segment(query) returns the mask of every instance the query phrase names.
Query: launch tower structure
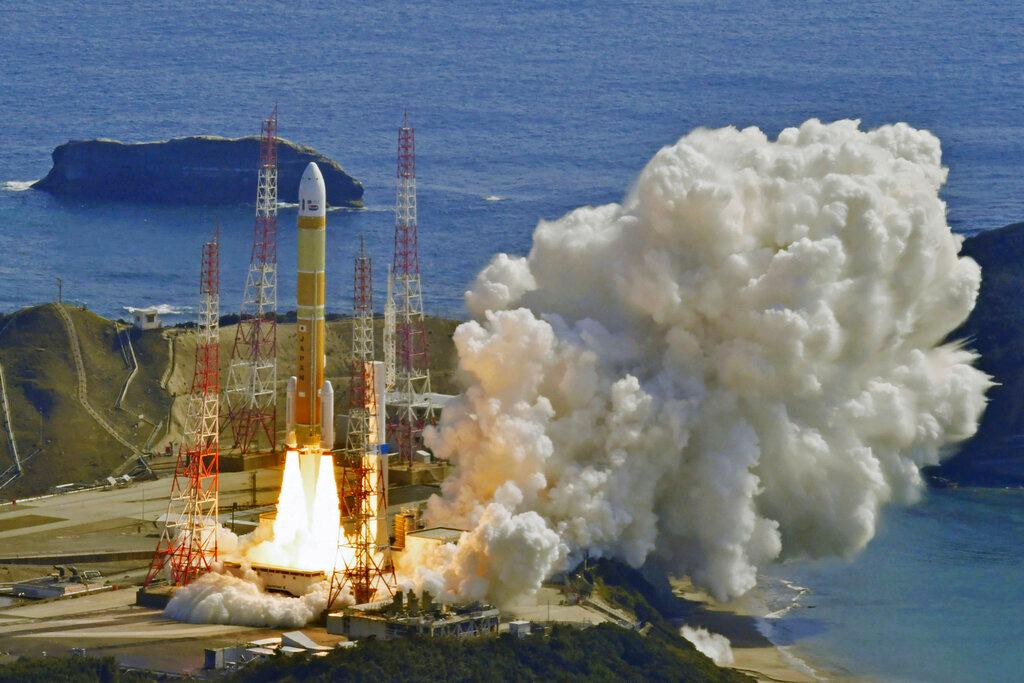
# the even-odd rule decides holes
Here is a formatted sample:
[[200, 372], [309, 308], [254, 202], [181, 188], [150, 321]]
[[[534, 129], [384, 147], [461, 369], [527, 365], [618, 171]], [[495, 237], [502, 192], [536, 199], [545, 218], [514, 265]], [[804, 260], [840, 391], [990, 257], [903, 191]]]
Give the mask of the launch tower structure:
[[376, 419], [376, 406], [374, 400], [373, 370], [374, 352], [372, 295], [372, 261], [365, 251], [365, 245], [361, 236], [359, 253], [354, 257], [353, 321], [348, 430], [345, 453], [349, 456], [361, 456], [371, 444], [377, 427], [370, 422]]
[[392, 267], [389, 263], [387, 268], [386, 281], [386, 296], [384, 305], [383, 326], [382, 335], [385, 377], [385, 388], [388, 393], [394, 392], [396, 383], [396, 350], [395, 346], [396, 324], [396, 311], [393, 293], [393, 274]]
[[263, 444], [272, 451], [276, 448], [277, 315], [277, 233], [278, 165], [277, 106], [262, 124], [261, 130], [255, 222], [250, 263], [232, 350], [225, 395], [228, 411], [228, 422], [236, 449], [242, 454], [258, 451]]
[[164, 526], [145, 581], [147, 587], [168, 568], [170, 583], [180, 586], [185, 585], [210, 569], [218, 554], [217, 535], [219, 484], [219, 413], [220, 391], [219, 358], [219, 228], [214, 239], [202, 247], [200, 283], [200, 302], [196, 333], [196, 352], [193, 379], [188, 401], [183, 440], [179, 447]]
[[345, 453], [345, 469], [343, 477], [342, 504], [344, 516], [353, 522], [353, 534], [346, 539], [343, 528], [339, 532], [339, 545], [337, 557], [347, 557], [344, 568], [336, 561], [329, 591], [328, 607], [333, 604], [347, 585], [358, 605], [370, 601], [381, 591], [393, 595], [396, 588], [396, 579], [389, 555], [387, 520], [387, 455], [381, 451], [384, 446], [383, 414], [385, 406], [381, 405], [385, 395], [382, 363], [374, 362], [373, 310], [372, 301], [372, 263], [360, 238], [360, 249], [354, 260], [353, 326], [348, 428]]
[[401, 461], [411, 465], [414, 453], [421, 444], [423, 425], [434, 419], [434, 408], [431, 403], [431, 383], [429, 369], [428, 348], [423, 309], [418, 240], [415, 144], [415, 136], [406, 112], [398, 136], [396, 218], [393, 277], [395, 290], [396, 328], [395, 343], [396, 353], [395, 393], [390, 402], [393, 409], [389, 429], [395, 435]]

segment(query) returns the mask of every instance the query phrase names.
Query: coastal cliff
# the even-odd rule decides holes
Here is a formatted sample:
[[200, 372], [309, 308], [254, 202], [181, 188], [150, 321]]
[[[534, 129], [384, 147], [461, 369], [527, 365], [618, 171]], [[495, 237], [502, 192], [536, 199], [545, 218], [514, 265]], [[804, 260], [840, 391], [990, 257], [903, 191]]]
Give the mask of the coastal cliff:
[[1020, 296], [1024, 281], [1024, 223], [1016, 223], [1005, 227], [980, 233], [965, 240], [961, 253], [976, 260], [982, 268], [982, 282], [977, 304], [967, 321], [950, 335], [950, 340], [963, 340], [980, 354], [978, 366], [993, 377], [998, 384], [987, 392], [989, 402], [977, 434], [963, 444], [956, 455], [937, 468], [928, 468], [932, 482], [987, 486], [1024, 486], [1024, 299]]
[[[125, 143], [108, 139], [73, 141], [58, 146], [52, 153], [53, 166], [47, 175], [31, 187], [60, 196], [101, 200], [185, 204], [231, 204], [255, 201], [260, 141], [258, 137], [228, 138], [209, 136], [196, 136], [149, 143]], [[340, 164], [311, 148], [280, 139], [279, 150], [279, 202], [296, 203], [299, 180], [306, 165], [312, 161], [318, 164], [324, 176], [329, 206], [362, 207], [363, 185], [345, 172]]]

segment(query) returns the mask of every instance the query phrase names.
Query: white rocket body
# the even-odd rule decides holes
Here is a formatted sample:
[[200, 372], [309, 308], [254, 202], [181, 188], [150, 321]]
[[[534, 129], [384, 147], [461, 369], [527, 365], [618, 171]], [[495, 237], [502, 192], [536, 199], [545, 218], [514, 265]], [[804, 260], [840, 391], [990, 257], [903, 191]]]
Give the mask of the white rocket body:
[[333, 450], [335, 441], [334, 422], [334, 393], [332, 385], [329, 380], [325, 380], [320, 391], [321, 411], [321, 447], [325, 452], [329, 452]]
[[286, 393], [286, 406], [285, 411], [286, 427], [285, 431], [286, 437], [286, 443], [289, 448], [293, 448], [296, 446], [295, 439], [295, 403], [297, 379], [294, 375], [288, 378]]

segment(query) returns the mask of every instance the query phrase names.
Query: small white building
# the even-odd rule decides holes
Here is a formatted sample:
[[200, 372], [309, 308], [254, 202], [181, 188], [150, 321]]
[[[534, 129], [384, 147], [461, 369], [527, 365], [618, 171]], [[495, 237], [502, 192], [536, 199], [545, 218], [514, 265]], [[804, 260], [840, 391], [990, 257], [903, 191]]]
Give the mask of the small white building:
[[517, 620], [509, 622], [509, 631], [514, 637], [521, 638], [531, 634], [531, 624], [529, 621], [521, 620]]
[[145, 330], [159, 329], [161, 326], [161, 322], [157, 308], [143, 308], [135, 309], [131, 309], [133, 317], [133, 326], [138, 329]]

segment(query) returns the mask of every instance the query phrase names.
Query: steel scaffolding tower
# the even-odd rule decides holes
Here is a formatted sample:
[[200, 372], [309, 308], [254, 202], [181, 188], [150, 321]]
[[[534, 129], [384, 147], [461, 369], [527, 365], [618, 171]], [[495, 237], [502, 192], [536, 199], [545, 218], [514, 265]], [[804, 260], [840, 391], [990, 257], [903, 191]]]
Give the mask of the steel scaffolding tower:
[[370, 257], [366, 254], [364, 241], [360, 236], [360, 249], [354, 260], [353, 317], [351, 370], [350, 375], [348, 432], [346, 442], [346, 455], [350, 457], [360, 457], [371, 443], [372, 436], [376, 431], [376, 426], [370, 424], [376, 415], [376, 410], [372, 372], [372, 363], [374, 359], [373, 317], [372, 300], [372, 265]]
[[277, 227], [278, 167], [277, 106], [262, 124], [255, 220], [251, 258], [232, 351], [225, 394], [228, 412], [228, 422], [235, 447], [242, 455], [264, 447], [274, 450], [276, 446], [277, 312]]
[[390, 402], [393, 409], [390, 421], [391, 431], [395, 436], [401, 461], [411, 465], [414, 452], [421, 446], [423, 425], [434, 418], [431, 394], [427, 339], [424, 319], [419, 261], [416, 187], [415, 138], [406, 113], [399, 131], [397, 173], [396, 222], [394, 246], [394, 277], [396, 318], [396, 361], [395, 396]]
[[393, 294], [393, 276], [392, 267], [389, 263], [387, 267], [386, 284], [386, 296], [384, 306], [384, 314], [382, 334], [382, 339], [385, 375], [385, 388], [388, 393], [395, 391], [396, 379], [396, 350], [395, 346], [396, 326], [396, 312]]
[[341, 568], [337, 559], [331, 579], [328, 607], [336, 600], [347, 585], [358, 604], [372, 600], [378, 591], [385, 591], [390, 595], [394, 593], [396, 581], [387, 548], [386, 457], [381, 452], [380, 407], [377, 400], [382, 378], [375, 376], [380, 364], [374, 362], [372, 287], [372, 263], [360, 238], [360, 249], [354, 261], [353, 326], [348, 428], [341, 500], [344, 516], [354, 521], [354, 535], [348, 538], [340, 530], [338, 558], [346, 557], [345, 567]]
[[188, 402], [183, 440], [179, 447], [176, 469], [172, 480], [165, 524], [145, 581], [147, 586], [163, 572], [168, 570], [170, 582], [175, 585], [186, 585], [210, 568], [217, 559], [217, 540], [219, 477], [219, 412], [220, 390], [219, 363], [219, 228], [215, 238], [203, 245], [201, 261], [200, 303], [196, 332], [196, 352], [193, 380]]

